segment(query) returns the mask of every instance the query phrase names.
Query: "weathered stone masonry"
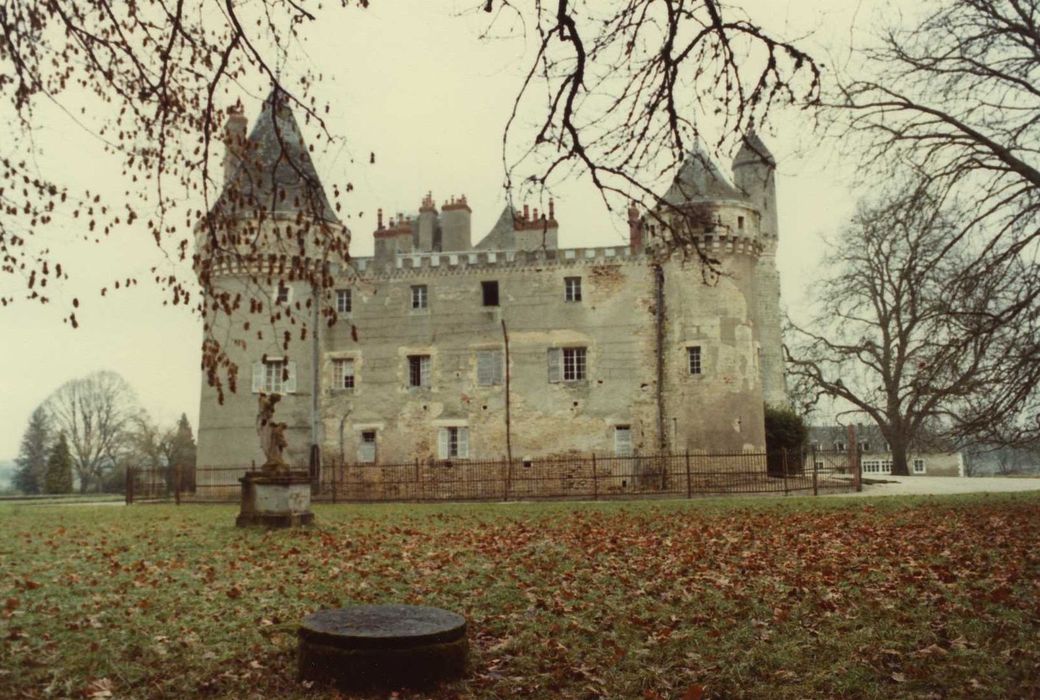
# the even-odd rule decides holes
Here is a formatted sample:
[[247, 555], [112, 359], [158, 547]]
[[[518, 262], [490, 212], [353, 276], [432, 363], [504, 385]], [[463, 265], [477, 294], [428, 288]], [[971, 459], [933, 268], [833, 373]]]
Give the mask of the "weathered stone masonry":
[[[338, 322], [317, 336], [318, 367], [312, 367], [310, 342], [292, 343], [287, 358], [276, 339], [230, 346], [246, 382], [220, 406], [204, 379], [199, 434], [199, 465], [213, 467], [247, 466], [258, 458], [253, 423], [257, 390], [277, 388], [287, 392], [278, 416], [289, 424], [289, 459], [305, 465], [311, 436], [311, 377], [318, 371], [317, 432], [324, 461], [395, 463], [434, 459], [512, 459], [594, 452], [601, 454], [671, 450], [705, 453], [764, 450], [763, 400], [783, 401], [783, 378], [779, 363], [779, 309], [775, 258], [775, 196], [771, 158], [756, 137], [738, 156], [737, 176], [751, 191], [737, 190], [702, 153], [693, 153], [667, 196], [691, 203], [710, 203], [717, 222], [700, 237], [700, 244], [721, 261], [723, 273], [714, 285], [705, 285], [699, 264], [656, 254], [654, 235], [634, 224], [629, 246], [559, 250], [555, 208], [543, 213], [506, 209], [489, 235], [472, 245], [469, 203], [462, 197], [449, 199], [438, 211], [431, 195], [424, 197], [415, 218], [396, 217], [375, 230], [375, 256], [333, 267], [334, 288], [313, 301], [340, 309]], [[289, 361], [294, 376], [288, 387], [265, 384], [263, 359]], [[220, 288], [248, 294], [246, 275], [229, 268], [219, 279]], [[289, 282], [288, 315], [310, 313], [294, 303], [312, 296], [311, 290]], [[232, 316], [222, 329], [233, 342], [239, 321]], [[263, 139], [263, 116], [249, 139]]]

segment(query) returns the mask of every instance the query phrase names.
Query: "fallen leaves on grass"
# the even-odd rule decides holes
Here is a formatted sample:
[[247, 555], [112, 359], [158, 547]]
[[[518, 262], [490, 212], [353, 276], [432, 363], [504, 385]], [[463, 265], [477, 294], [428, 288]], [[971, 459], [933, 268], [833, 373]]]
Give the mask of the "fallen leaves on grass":
[[0, 675], [0, 696], [36, 697], [79, 693], [86, 697], [321, 697], [294, 681], [297, 620], [317, 608], [372, 601], [435, 605], [459, 611], [469, 619], [473, 671], [467, 680], [432, 693], [432, 697], [637, 698], [680, 700], [726, 697], [872, 697], [1038, 694], [1040, 621], [1040, 497], [1004, 497], [875, 504], [825, 501], [715, 505], [660, 503], [319, 508], [318, 528], [263, 533], [234, 529], [232, 509], [208, 507], [110, 509], [92, 514], [53, 509], [20, 510], [0, 537], [16, 555], [0, 560], [0, 598], [5, 598], [1, 654], [12, 673]]

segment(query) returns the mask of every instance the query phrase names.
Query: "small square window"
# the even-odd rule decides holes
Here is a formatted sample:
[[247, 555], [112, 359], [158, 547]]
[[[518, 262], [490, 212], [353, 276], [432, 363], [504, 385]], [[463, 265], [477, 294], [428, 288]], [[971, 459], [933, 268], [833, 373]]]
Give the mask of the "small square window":
[[354, 359], [337, 359], [334, 361], [335, 389], [352, 391], [355, 386]]
[[409, 387], [418, 388], [430, 387], [430, 375], [431, 359], [429, 355], [410, 355], [408, 358], [408, 366], [409, 378], [408, 376]]
[[917, 458], [913, 460], [913, 473], [917, 474], [921, 474], [925, 473], [925, 460], [923, 459]]
[[284, 283], [279, 283], [275, 290], [275, 304], [288, 304], [290, 300], [290, 287]]
[[690, 375], [699, 375], [702, 373], [701, 348], [700, 346], [692, 346], [687, 348], [688, 356], [688, 370]]
[[582, 294], [581, 277], [567, 277], [564, 279], [565, 285], [565, 301], [570, 302], [580, 302], [582, 299]]
[[845, 443], [839, 441], [834, 443], [834, 448], [836, 452], [844, 452], [846, 448]]
[[483, 305], [486, 306], [499, 306], [499, 289], [497, 281], [482, 281], [481, 284], [482, 289]]
[[352, 295], [350, 289], [340, 289], [336, 291], [336, 309], [338, 314], [350, 314], [352, 311]]
[[253, 365], [253, 393], [280, 394], [296, 393], [296, 372], [295, 363], [282, 359], [266, 359]]
[[428, 309], [428, 289], [426, 285], [415, 285], [411, 287], [411, 308], [414, 310]]

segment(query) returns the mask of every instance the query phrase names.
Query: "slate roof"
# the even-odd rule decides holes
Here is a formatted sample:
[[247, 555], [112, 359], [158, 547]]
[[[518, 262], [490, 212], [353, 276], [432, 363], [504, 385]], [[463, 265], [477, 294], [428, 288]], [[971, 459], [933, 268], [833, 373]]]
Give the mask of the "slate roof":
[[776, 160], [765, 144], [754, 130], [750, 130], [744, 137], [742, 146], [737, 155], [734, 161], [734, 168], [738, 167], [742, 165], [764, 163], [772, 167], [776, 167]]
[[274, 90], [265, 101], [261, 112], [248, 138], [232, 175], [210, 213], [234, 217], [273, 213], [315, 215], [330, 223], [340, 223], [328, 200], [292, 110], [285, 103], [284, 93]]
[[733, 185], [703, 147], [697, 144], [690, 152], [663, 198], [666, 203], [677, 206], [689, 203], [727, 199], [743, 199], [744, 195]]

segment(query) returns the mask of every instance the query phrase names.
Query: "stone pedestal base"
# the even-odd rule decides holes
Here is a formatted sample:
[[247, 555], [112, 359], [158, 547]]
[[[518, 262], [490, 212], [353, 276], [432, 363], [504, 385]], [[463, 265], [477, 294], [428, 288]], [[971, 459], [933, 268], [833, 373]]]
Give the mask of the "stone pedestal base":
[[360, 605], [353, 607], [318, 611], [307, 617], [299, 629], [298, 670], [300, 679], [332, 684], [344, 691], [429, 687], [439, 682], [459, 678], [465, 673], [468, 655], [465, 618], [454, 613], [433, 607], [400, 605]]
[[280, 475], [266, 475], [262, 473], [248, 473], [239, 480], [241, 484], [241, 502], [240, 511], [235, 524], [240, 527], [256, 526], [277, 528], [307, 525], [313, 522], [314, 517], [310, 509], [311, 488], [310, 477], [306, 471], [293, 471]]

